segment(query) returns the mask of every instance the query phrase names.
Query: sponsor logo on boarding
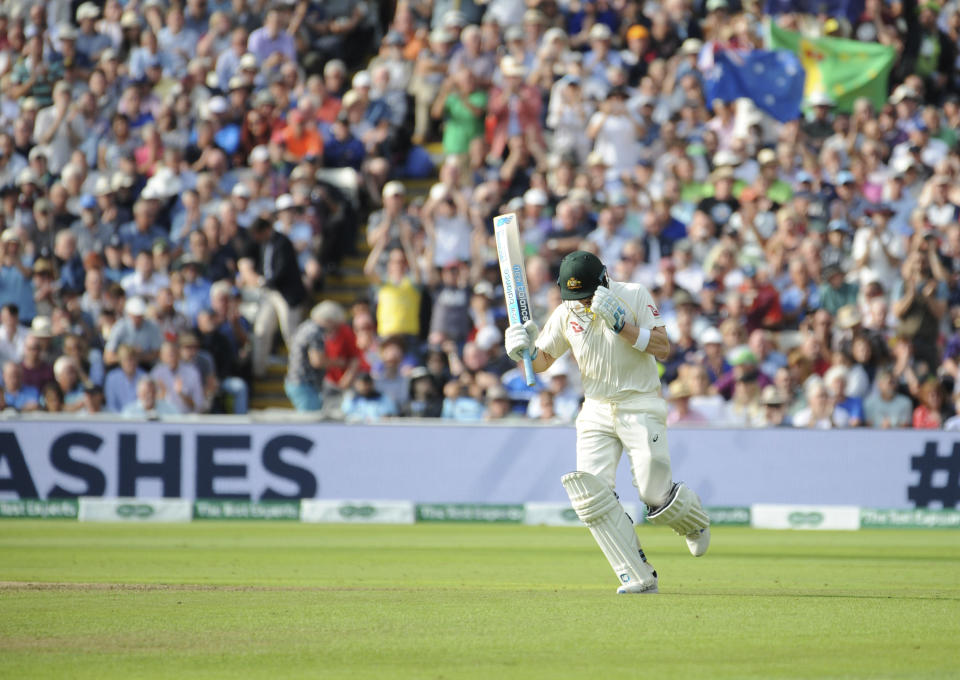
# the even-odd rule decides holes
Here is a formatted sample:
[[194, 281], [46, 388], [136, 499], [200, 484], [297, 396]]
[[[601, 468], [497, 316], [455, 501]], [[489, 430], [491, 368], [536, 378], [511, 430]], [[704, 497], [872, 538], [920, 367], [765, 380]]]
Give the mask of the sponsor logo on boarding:
[[355, 517], [359, 517], [368, 518], [376, 514], [376, 508], [370, 505], [344, 505], [338, 509], [339, 514], [344, 518]]
[[149, 517], [154, 514], [155, 510], [150, 504], [140, 503], [124, 503], [116, 506], [116, 514], [121, 517], [126, 518], [144, 518]]
[[807, 512], [801, 511], [790, 512], [787, 518], [790, 525], [795, 526], [813, 527], [818, 526], [823, 522], [824, 518], [823, 513], [816, 511], [811, 511]]

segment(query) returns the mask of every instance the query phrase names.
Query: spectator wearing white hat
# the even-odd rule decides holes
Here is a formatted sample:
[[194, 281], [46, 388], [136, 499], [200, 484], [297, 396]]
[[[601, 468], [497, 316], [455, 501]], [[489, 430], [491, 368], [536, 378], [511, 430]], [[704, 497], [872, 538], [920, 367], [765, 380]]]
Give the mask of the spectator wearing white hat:
[[144, 364], [151, 364], [156, 361], [163, 337], [156, 323], [146, 317], [147, 311], [147, 305], [141, 297], [131, 297], [124, 303], [124, 316], [114, 324], [107, 339], [104, 350], [104, 362], [109, 365], [115, 364], [120, 360], [116, 350], [122, 345], [128, 345], [136, 350], [140, 362]]
[[76, 19], [79, 25], [79, 31], [77, 32], [76, 43], [77, 52], [82, 55], [90, 63], [96, 63], [99, 59], [102, 52], [112, 46], [112, 41], [108, 36], [96, 30], [96, 22], [100, 15], [100, 9], [96, 3], [88, 1], [80, 4], [76, 12]]
[[472, 261], [471, 243], [475, 242], [480, 246], [486, 238], [486, 231], [478, 224], [471, 225], [469, 205], [460, 191], [451, 191], [445, 184], [437, 183], [431, 189], [427, 200], [422, 208], [421, 219], [428, 241], [427, 248], [432, 254], [431, 267], [441, 267], [452, 261], [467, 261]]

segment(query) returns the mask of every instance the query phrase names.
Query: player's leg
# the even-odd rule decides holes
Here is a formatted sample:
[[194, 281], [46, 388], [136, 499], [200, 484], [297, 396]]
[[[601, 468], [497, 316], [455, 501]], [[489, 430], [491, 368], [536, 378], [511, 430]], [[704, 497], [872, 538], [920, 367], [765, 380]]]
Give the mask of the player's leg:
[[577, 420], [577, 471], [564, 476], [562, 482], [579, 517], [590, 530], [621, 583], [618, 593], [654, 593], [657, 588], [657, 574], [646, 561], [635, 532], [632, 521], [626, 513], [614, 492], [616, 466], [622, 452], [622, 446], [613, 433], [609, 407], [588, 402], [583, 408]]
[[702, 556], [706, 551], [710, 543], [709, 519], [702, 507], [698, 496], [683, 483], [675, 484], [672, 477], [665, 419], [666, 406], [658, 403], [648, 411], [620, 413], [617, 418], [617, 432], [628, 454], [634, 481], [641, 499], [649, 508], [647, 520], [654, 524], [666, 524], [685, 537], [688, 548], [693, 556]]

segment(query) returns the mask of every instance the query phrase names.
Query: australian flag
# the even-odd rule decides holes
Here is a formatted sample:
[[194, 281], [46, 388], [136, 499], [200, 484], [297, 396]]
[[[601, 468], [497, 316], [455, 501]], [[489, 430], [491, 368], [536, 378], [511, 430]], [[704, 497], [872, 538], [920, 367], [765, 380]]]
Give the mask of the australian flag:
[[797, 56], [791, 52], [784, 50], [769, 51], [765, 50], [739, 51], [724, 50], [715, 53], [713, 67], [707, 70], [705, 87], [707, 103], [717, 99], [727, 102], [740, 98], [749, 98], [762, 110], [782, 122], [794, 120], [799, 117], [804, 94], [805, 72]]

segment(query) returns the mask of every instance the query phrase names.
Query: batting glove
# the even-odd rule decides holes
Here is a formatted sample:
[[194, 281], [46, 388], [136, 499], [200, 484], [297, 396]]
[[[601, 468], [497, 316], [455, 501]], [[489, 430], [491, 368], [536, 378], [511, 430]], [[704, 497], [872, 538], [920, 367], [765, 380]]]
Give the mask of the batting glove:
[[591, 307], [593, 312], [616, 333], [620, 333], [625, 325], [626, 319], [626, 309], [612, 293], [609, 289], [603, 286], [599, 286], [595, 291]]
[[533, 320], [529, 320], [524, 324], [515, 323], [509, 326], [504, 333], [505, 346], [506, 352], [508, 357], [515, 361], [521, 360], [523, 350], [528, 350], [530, 357], [533, 358], [536, 354], [535, 340], [539, 332], [539, 327]]

